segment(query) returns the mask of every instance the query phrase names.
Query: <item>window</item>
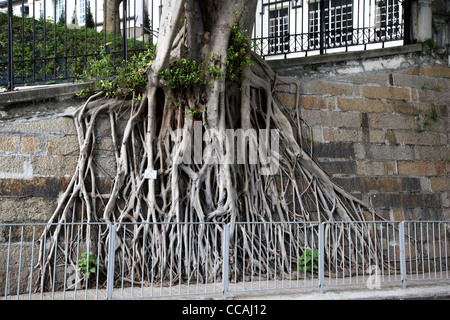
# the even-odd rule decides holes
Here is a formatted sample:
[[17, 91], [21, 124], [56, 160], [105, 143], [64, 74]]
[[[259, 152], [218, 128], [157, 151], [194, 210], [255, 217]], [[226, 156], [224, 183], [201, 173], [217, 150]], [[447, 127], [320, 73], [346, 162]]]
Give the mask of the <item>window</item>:
[[[325, 48], [344, 46], [352, 41], [353, 29], [353, 0], [328, 0], [323, 3], [325, 4], [323, 16], [324, 16], [324, 22]], [[318, 48], [320, 43], [320, 27], [321, 23], [320, 18], [320, 2], [314, 2], [309, 4], [309, 19], [310, 47]]]
[[400, 12], [400, 5], [399, 0], [378, 0], [376, 3], [376, 16], [375, 21], [376, 33], [378, 40], [392, 40], [401, 37]]
[[84, 25], [85, 24], [86, 16], [86, 0], [79, 0], [79, 21], [80, 25]]
[[55, 20], [59, 22], [64, 21], [65, 19], [64, 1], [65, 0], [55, 0], [56, 15]]
[[288, 52], [289, 50], [289, 10], [286, 6], [286, 8], [271, 10], [269, 12], [269, 37], [270, 53], [274, 54]]

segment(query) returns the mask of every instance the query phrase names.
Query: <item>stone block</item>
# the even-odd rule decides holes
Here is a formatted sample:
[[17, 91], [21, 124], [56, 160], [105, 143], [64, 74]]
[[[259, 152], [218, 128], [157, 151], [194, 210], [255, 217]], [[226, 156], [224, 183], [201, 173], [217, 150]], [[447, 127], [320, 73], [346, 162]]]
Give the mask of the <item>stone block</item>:
[[316, 110], [303, 110], [302, 115], [303, 119], [310, 125], [320, 125], [325, 127], [336, 128], [344, 127], [347, 128], [361, 128], [361, 118], [360, 114], [351, 112], [332, 112]]
[[419, 73], [422, 75], [434, 77], [439, 77], [450, 78], [450, 68], [446, 66], [440, 65], [435, 65], [437, 66], [427, 67], [423, 67], [419, 69]]
[[371, 128], [382, 129], [414, 129], [414, 117], [410, 116], [401, 115], [395, 114], [369, 114], [369, 125]]
[[337, 97], [338, 106], [341, 111], [347, 111], [370, 112], [385, 112], [385, 104], [383, 101], [371, 99], [353, 98], [347, 98]]
[[0, 137], [0, 152], [14, 152], [17, 150], [20, 139], [20, 137], [18, 136], [4, 136]]
[[377, 73], [373, 74], [365, 74], [353, 75], [345, 77], [338, 78], [338, 80], [342, 80], [356, 84], [374, 84], [381, 85], [383, 86], [388, 84], [388, 77], [387, 73]]
[[450, 191], [450, 178], [447, 176], [443, 176], [441, 177], [430, 177], [430, 179], [431, 189], [436, 192], [437, 191], [443, 191], [447, 192]]
[[0, 172], [3, 173], [24, 173], [24, 169], [25, 163], [26, 158], [25, 158], [21, 156], [5, 156], [1, 158], [0, 165]]
[[399, 131], [395, 130], [394, 132], [396, 141], [397, 143], [409, 145], [437, 145], [437, 146], [445, 144], [442, 140], [441, 134], [437, 132], [432, 132], [426, 131], [420, 132], [405, 130]]
[[356, 168], [357, 168], [356, 172], [358, 175], [367, 176], [379, 176], [386, 175], [386, 163], [382, 161], [357, 161], [356, 164]]
[[39, 145], [40, 141], [39, 138], [31, 137], [23, 137], [22, 139], [21, 148], [21, 152], [24, 153], [36, 153], [40, 151]]
[[20, 121], [15, 121], [9, 124], [5, 125], [2, 129], [2, 131], [5, 131], [17, 133], [36, 133], [59, 134], [76, 134], [76, 130], [72, 119], [65, 117], [59, 117], [57, 118], [49, 118], [36, 120]]
[[416, 88], [420, 89], [425, 87], [426, 88], [435, 88], [437, 84], [437, 79], [414, 75], [411, 75], [396, 73], [394, 74], [393, 75], [393, 85], [396, 86], [403, 87]]
[[424, 162], [402, 161], [398, 161], [398, 169], [399, 175], [405, 175], [409, 176], [411, 175], [434, 176], [439, 176], [445, 174], [446, 168], [445, 163], [441, 162]]
[[413, 160], [413, 151], [412, 147], [403, 145], [378, 145], [372, 144], [374, 145], [369, 145], [367, 152], [367, 156], [369, 159], [380, 160]]
[[76, 168], [77, 162], [77, 156], [37, 156], [31, 158], [31, 164], [33, 172], [33, 175], [37, 176], [60, 177], [70, 176], [74, 174]]
[[333, 176], [340, 175], [350, 175], [355, 174], [355, 165], [356, 165], [355, 161], [324, 161], [320, 163], [320, 164], [324, 171]]
[[348, 129], [341, 128], [333, 130], [333, 133], [334, 141], [339, 142], [362, 142], [363, 140], [363, 132], [362, 130], [354, 129]]
[[35, 197], [30, 198], [17, 198], [13, 199], [9, 198], [5, 199], [0, 199], [0, 223], [42, 222], [47, 222], [56, 207], [56, 199], [50, 199]]
[[351, 84], [331, 82], [321, 81], [312, 81], [305, 84], [300, 85], [300, 92], [304, 94], [322, 95], [345, 96], [353, 96], [353, 85]]
[[397, 100], [401, 100], [410, 101], [410, 93], [409, 89], [405, 88], [397, 87], [375, 86], [363, 86], [362, 89], [362, 93], [364, 97], [372, 99], [380, 99]]
[[78, 141], [76, 136], [68, 136], [64, 137], [50, 136], [45, 139], [45, 146], [49, 155], [77, 155], [80, 151]]
[[338, 159], [340, 158], [351, 159], [355, 158], [355, 152], [352, 143], [338, 142], [340, 143], [313, 143], [313, 151], [315, 156], [319, 158], [329, 158]]

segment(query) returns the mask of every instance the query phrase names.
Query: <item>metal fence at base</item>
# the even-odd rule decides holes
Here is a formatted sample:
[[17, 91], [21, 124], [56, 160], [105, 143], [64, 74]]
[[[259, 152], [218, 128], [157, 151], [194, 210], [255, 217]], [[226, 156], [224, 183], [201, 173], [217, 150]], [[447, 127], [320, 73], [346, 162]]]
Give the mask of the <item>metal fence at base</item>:
[[316, 288], [322, 292], [331, 287], [363, 285], [370, 289], [376, 289], [389, 283], [398, 283], [404, 287], [411, 282], [449, 280], [449, 259], [450, 221], [368, 221], [362, 222], [320, 222], [198, 223], [120, 223], [0, 224], [0, 300], [65, 300], [144, 299], [198, 295], [216, 295], [225, 299], [229, 294], [256, 291], [276, 291], [285, 289]]

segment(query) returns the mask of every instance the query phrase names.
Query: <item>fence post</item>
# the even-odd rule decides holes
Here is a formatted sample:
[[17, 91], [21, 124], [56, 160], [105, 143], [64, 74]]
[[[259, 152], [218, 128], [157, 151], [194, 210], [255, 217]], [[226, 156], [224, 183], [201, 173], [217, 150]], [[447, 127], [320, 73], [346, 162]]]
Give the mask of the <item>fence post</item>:
[[123, 0], [123, 42], [123, 59], [127, 65], [127, 63], [127, 21], [127, 0]]
[[405, 238], [404, 221], [399, 222], [399, 237], [400, 257], [400, 265], [401, 279], [403, 288], [406, 288], [406, 279], [407, 281], [406, 272], [406, 263]]
[[110, 301], [113, 297], [114, 275], [115, 253], [115, 248], [116, 236], [115, 225], [111, 223], [109, 223], [109, 241], [108, 248], [107, 281], [107, 295], [106, 299]]
[[319, 283], [320, 293], [324, 294], [324, 257], [325, 253], [324, 251], [325, 247], [324, 240], [324, 223], [320, 223], [319, 226], [319, 260], [318, 264], [319, 278]]
[[12, 0], [8, 0], [8, 61], [7, 82], [7, 90], [9, 91], [13, 91], [14, 89], [14, 81], [13, 60], [13, 32], [12, 28], [13, 26], [12, 22], [13, 14]]
[[224, 225], [224, 232], [223, 241], [222, 252], [223, 264], [222, 268], [223, 290], [223, 297], [225, 301], [227, 298], [229, 282], [228, 275], [229, 277], [229, 254], [230, 232], [230, 227], [231, 223]]

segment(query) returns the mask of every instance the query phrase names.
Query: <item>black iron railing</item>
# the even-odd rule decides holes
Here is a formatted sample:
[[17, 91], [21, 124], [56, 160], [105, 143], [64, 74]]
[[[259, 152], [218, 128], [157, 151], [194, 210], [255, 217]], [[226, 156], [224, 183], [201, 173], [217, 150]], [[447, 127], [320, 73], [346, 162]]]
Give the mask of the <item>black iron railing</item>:
[[[103, 4], [108, 1], [97, 0], [6, 0], [0, 2], [0, 86], [12, 91], [16, 86], [69, 82], [79, 79], [86, 67], [88, 61], [103, 52], [112, 55], [115, 63], [119, 64], [127, 60], [129, 56], [137, 52], [145, 50], [155, 42], [157, 33], [153, 29], [153, 25], [159, 25], [159, 9], [162, 4], [162, 0], [114, 0], [110, 1], [117, 9], [110, 20], [106, 19], [106, 11]], [[113, 28], [106, 29], [104, 21], [112, 21]]]
[[256, 21], [252, 36], [255, 51], [262, 56], [297, 54], [301, 56], [349, 51], [351, 46], [356, 50], [364, 50], [378, 47], [384, 47], [387, 42], [398, 41], [394, 44], [402, 45], [404, 30], [402, 0], [287, 0], [283, 1], [271, 0], [260, 0]]

